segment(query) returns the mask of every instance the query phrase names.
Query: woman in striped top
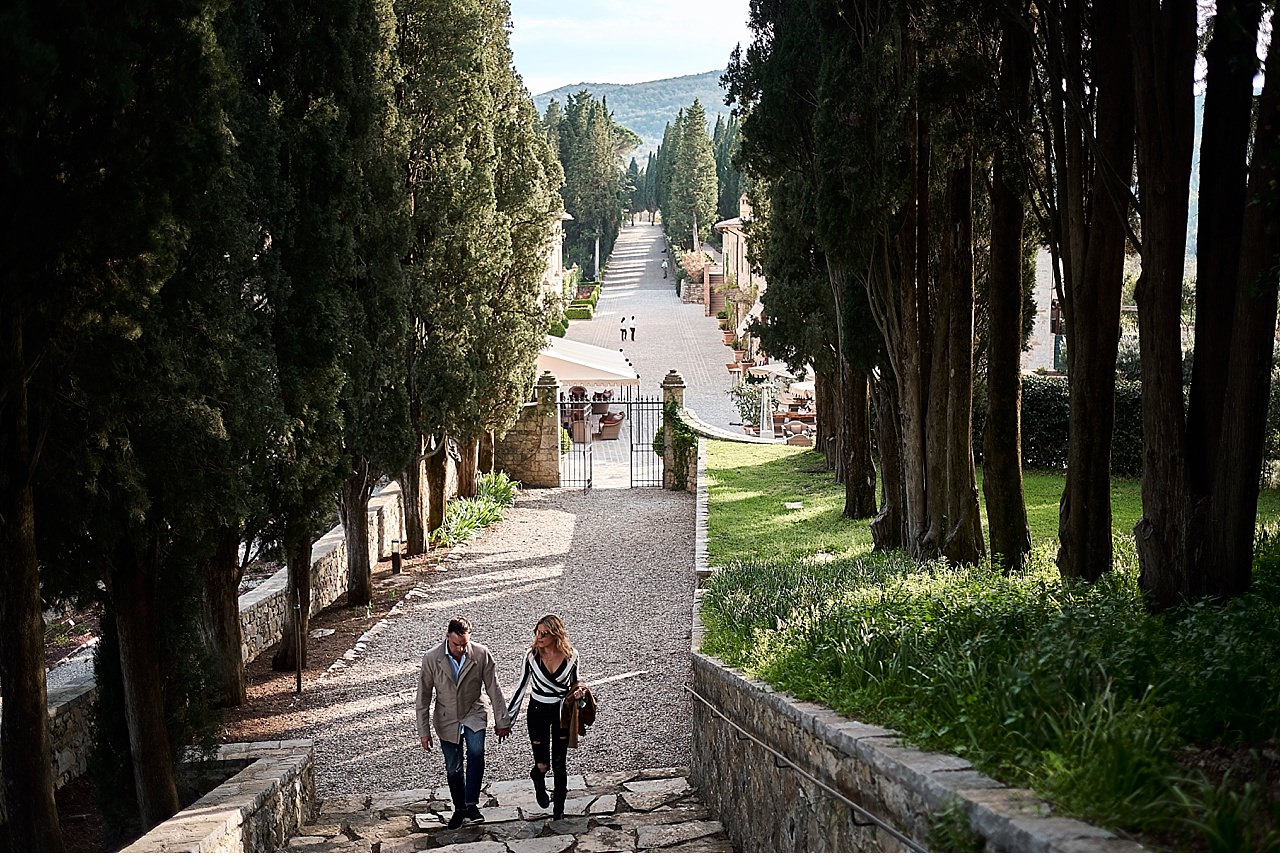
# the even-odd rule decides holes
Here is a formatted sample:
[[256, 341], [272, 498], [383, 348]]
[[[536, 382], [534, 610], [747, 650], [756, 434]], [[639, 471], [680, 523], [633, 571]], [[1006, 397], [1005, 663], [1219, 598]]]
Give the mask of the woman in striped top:
[[520, 681], [510, 697], [508, 716], [513, 719], [518, 716], [525, 694], [529, 692], [528, 727], [535, 762], [530, 774], [534, 784], [537, 803], [545, 809], [551, 803], [546, 792], [545, 775], [550, 767], [554, 777], [554, 819], [562, 818], [567, 789], [566, 756], [568, 729], [561, 726], [561, 708], [566, 697], [572, 697], [581, 706], [586, 687], [578, 683], [578, 664], [575, 650], [570, 643], [563, 623], [559, 617], [553, 614], [544, 617], [537, 623], [534, 637], [524, 661]]

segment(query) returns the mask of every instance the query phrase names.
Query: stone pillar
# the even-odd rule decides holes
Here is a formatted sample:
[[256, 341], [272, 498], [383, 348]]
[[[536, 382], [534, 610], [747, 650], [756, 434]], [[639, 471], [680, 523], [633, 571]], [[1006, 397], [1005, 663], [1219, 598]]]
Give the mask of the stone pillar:
[[559, 393], [559, 383], [550, 371], [544, 371], [537, 381], [535, 387], [535, 397], [538, 405], [537, 411], [541, 436], [539, 463], [539, 469], [542, 473], [542, 485], [549, 487], [558, 487], [560, 483], [559, 465], [560, 453], [560, 428], [558, 399]]
[[515, 424], [494, 446], [494, 468], [504, 471], [527, 487], [536, 488], [559, 487], [560, 432], [558, 403], [559, 383], [551, 373], [544, 373], [536, 382], [533, 401], [524, 405]]
[[667, 415], [671, 413], [669, 406], [673, 404], [676, 410], [682, 408], [686, 384], [677, 370], [671, 369], [660, 384], [663, 394], [664, 412], [663, 429], [663, 488], [675, 490], [684, 490], [688, 486], [678, 484], [677, 478], [680, 470], [676, 457], [673, 428]]

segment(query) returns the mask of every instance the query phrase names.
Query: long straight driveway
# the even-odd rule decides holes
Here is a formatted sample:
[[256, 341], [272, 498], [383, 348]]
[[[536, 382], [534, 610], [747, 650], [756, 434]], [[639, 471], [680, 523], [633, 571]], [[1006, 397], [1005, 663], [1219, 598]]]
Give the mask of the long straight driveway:
[[[733, 360], [732, 351], [723, 345], [715, 316], [707, 317], [703, 304], [683, 304], [677, 294], [674, 270], [664, 280], [661, 269], [664, 241], [660, 225], [640, 224], [622, 228], [604, 277], [601, 296], [593, 319], [571, 322], [566, 338], [610, 349], [621, 348], [640, 375], [643, 394], [659, 394], [661, 381], [670, 369], [678, 369], [686, 382], [685, 403], [705, 422], [724, 429], [741, 432], [735, 425], [741, 421], [727, 394], [731, 379], [725, 365]], [[629, 330], [634, 315], [637, 338], [621, 341], [620, 320], [625, 316]]]

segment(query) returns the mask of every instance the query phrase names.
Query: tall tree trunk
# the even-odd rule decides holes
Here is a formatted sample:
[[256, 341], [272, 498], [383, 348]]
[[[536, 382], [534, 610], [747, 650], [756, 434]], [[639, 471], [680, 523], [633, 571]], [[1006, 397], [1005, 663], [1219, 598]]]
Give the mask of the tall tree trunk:
[[849, 448], [848, 403], [844, 400], [845, 393], [844, 386], [847, 382], [847, 361], [839, 357], [837, 361], [837, 368], [832, 377], [828, 400], [828, 418], [830, 422], [829, 444], [831, 448], [831, 458], [834, 480], [843, 486], [848, 480]]
[[1135, 293], [1138, 309], [1142, 387], [1143, 460], [1142, 489], [1143, 514], [1134, 528], [1140, 571], [1139, 585], [1157, 607], [1169, 607], [1192, 592], [1190, 560], [1187, 551], [1189, 499], [1185, 457], [1186, 443], [1182, 389], [1180, 321], [1190, 172], [1194, 131], [1193, 68], [1196, 52], [1196, 5], [1194, 0], [1132, 0], [1130, 7], [1134, 30], [1135, 86], [1137, 91], [1138, 169], [1142, 231], [1142, 273]]
[[234, 528], [225, 528], [216, 536], [213, 556], [202, 564], [203, 581], [201, 629], [203, 639], [212, 664], [211, 701], [216, 707], [232, 707], [245, 702], [246, 694], [242, 648], [242, 632], [238, 604], [238, 592], [242, 574], [238, 558], [239, 532]]
[[897, 389], [896, 382], [890, 373], [882, 372], [881, 377], [871, 386], [875, 404], [876, 438], [880, 472], [881, 496], [880, 507], [870, 526], [875, 550], [880, 551], [907, 549], [908, 545], [905, 511], [906, 507], [906, 490], [902, 464], [901, 419], [896, 405]]
[[816, 431], [815, 446], [824, 456], [828, 468], [835, 470], [835, 457], [836, 447], [834, 441], [835, 427], [833, 422], [836, 412], [832, 399], [831, 373], [815, 367], [814, 380], [814, 402]]
[[419, 436], [416, 446], [418, 453], [399, 475], [404, 511], [404, 523], [406, 538], [405, 552], [407, 556], [415, 556], [423, 554], [427, 549], [428, 531], [426, 525], [426, 482], [423, 439]]
[[0, 684], [4, 697], [4, 710], [0, 725], [0, 767], [9, 836], [8, 848], [17, 852], [62, 851], [62, 838], [54, 796], [44, 663], [44, 630], [38, 570], [32, 476], [35, 464], [29, 433], [29, 400], [23, 368], [25, 364], [22, 315], [15, 313], [5, 327], [0, 356], [7, 386], [0, 398], [0, 633]]
[[944, 386], [933, 388], [935, 401], [939, 390], [946, 390], [947, 411], [945, 439], [945, 504], [947, 529], [940, 550], [953, 564], [975, 564], [985, 555], [974, 463], [972, 418], [974, 285], [972, 233], [973, 205], [972, 200], [973, 154], [967, 150], [947, 178], [948, 228], [944, 241], [949, 244], [949, 270], [943, 276], [949, 282], [945, 357], [949, 375]]
[[495, 449], [495, 432], [490, 430], [481, 434], [478, 452], [477, 467], [481, 474], [493, 473], [495, 465], [494, 461]]
[[840, 374], [815, 369], [813, 377], [813, 403], [815, 418], [814, 423], [818, 424], [817, 436], [814, 445], [827, 461], [827, 465], [832, 471], [836, 471], [836, 454], [838, 450], [836, 442], [836, 433], [839, 425], [837, 420], [840, 410], [836, 406], [836, 397], [833, 388], [832, 380], [837, 379]]
[[432, 535], [443, 525], [445, 512], [447, 468], [447, 438], [442, 436], [436, 451], [425, 458], [425, 468], [427, 492], [427, 532]]
[[844, 516], [857, 519], [873, 517], [876, 513], [876, 476], [871, 451], [869, 374], [848, 365], [843, 372], [846, 382], [843, 399], [844, 430], [845, 494]]
[[[1096, 92], [1095, 169], [1087, 170], [1082, 153], [1086, 132], [1074, 110], [1067, 110], [1067, 160], [1063, 200], [1070, 275], [1064, 297], [1066, 310], [1070, 416], [1067, 480], [1060, 506], [1058, 567], [1062, 576], [1094, 581], [1111, 569], [1113, 559], [1110, 466], [1114, 412], [1115, 369], [1124, 256], [1128, 190], [1132, 174], [1134, 132], [1132, 67], [1128, 10], [1125, 3], [1093, 5], [1090, 31], [1095, 46], [1092, 83]], [[1076, 221], [1086, 206], [1078, 196], [1085, 176], [1090, 183], [1087, 225]]]
[[478, 449], [479, 439], [475, 438], [467, 438], [458, 442], [460, 458], [458, 462], [458, 497], [473, 498], [479, 495]]
[[[1253, 80], [1257, 62], [1257, 36], [1261, 15], [1261, 0], [1219, 0], [1213, 24], [1213, 36], [1206, 50], [1207, 64], [1200, 161], [1195, 294], [1195, 343], [1187, 421], [1188, 477], [1194, 504], [1210, 495], [1215, 472], [1226, 392], [1225, 379], [1233, 345], [1231, 334], [1238, 283], [1238, 267], [1248, 171], [1248, 146], [1253, 110]], [[1202, 502], [1192, 515], [1204, 516]]]
[[[984, 464], [983, 487], [993, 560], [1007, 571], [1023, 569], [1031, 548], [1021, 464], [1021, 344], [1023, 324], [1023, 234], [1025, 223], [1024, 191], [1018, 183], [1020, 163], [1014, 151], [1001, 144], [995, 155], [991, 196], [988, 374], [987, 379], [988, 401], [983, 442]], [[1028, 21], [1005, 20], [1002, 26], [1000, 84], [1002, 112], [1013, 119], [1012, 135], [1029, 131], [1029, 90], [1031, 78], [1031, 41]]]
[[283, 639], [272, 661], [272, 669], [278, 671], [293, 671], [306, 668], [311, 600], [311, 568], [312, 540], [309, 533], [303, 532], [288, 539], [285, 544], [287, 567], [287, 589], [288, 599], [283, 626]]
[[144, 828], [149, 829], [175, 814], [180, 808], [174, 772], [174, 760], [167, 725], [159, 647], [154, 632], [158, 624], [154, 588], [158, 576], [159, 550], [155, 542], [149, 543], [144, 556], [139, 555], [126, 536], [110, 578], [112, 600], [115, 607], [125, 708], [136, 794]]
[[1239, 282], [1232, 333], [1232, 350], [1226, 386], [1226, 413], [1212, 499], [1215, 525], [1210, 554], [1216, 574], [1207, 581], [1206, 592], [1223, 599], [1244, 593], [1251, 584], [1253, 540], [1257, 512], [1258, 476], [1261, 467], [1277, 311], [1277, 271], [1280, 267], [1280, 200], [1275, 189], [1280, 183], [1280, 60], [1273, 32], [1267, 58], [1263, 92], [1260, 99], [1245, 213]]
[[339, 512], [344, 531], [347, 563], [347, 584], [346, 603], [348, 607], [366, 606], [372, 602], [372, 565], [375, 558], [370, 558], [368, 514], [373, 482], [369, 462], [360, 457], [353, 472], [343, 484], [340, 490]]

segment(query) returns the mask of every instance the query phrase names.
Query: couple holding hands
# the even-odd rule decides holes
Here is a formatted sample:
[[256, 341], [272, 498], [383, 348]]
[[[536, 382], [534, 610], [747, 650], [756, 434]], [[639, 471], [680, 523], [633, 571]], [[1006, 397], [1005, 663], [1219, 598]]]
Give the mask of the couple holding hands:
[[[510, 733], [527, 691], [529, 698], [527, 721], [534, 762], [530, 774], [539, 806], [546, 808], [554, 802], [553, 817], [562, 819], [566, 793], [566, 749], [575, 745], [580, 717], [588, 724], [595, 714], [589, 689], [578, 681], [578, 662], [561, 618], [553, 614], [539, 620], [509, 705], [497, 681], [494, 660], [486, 647], [470, 639], [470, 623], [464, 616], [450, 619], [444, 643], [427, 652], [421, 663], [416, 699], [416, 718], [421, 747], [428, 751], [432, 745], [432, 719], [445, 759], [447, 780], [455, 810], [447, 825], [452, 830], [467, 822], [485, 822], [478, 806], [484, 771], [484, 745], [490, 705], [481, 694], [484, 690], [495, 711], [495, 730], [500, 742]], [[549, 799], [544, 778], [549, 767], [554, 773], [553, 793]]]

